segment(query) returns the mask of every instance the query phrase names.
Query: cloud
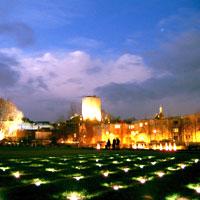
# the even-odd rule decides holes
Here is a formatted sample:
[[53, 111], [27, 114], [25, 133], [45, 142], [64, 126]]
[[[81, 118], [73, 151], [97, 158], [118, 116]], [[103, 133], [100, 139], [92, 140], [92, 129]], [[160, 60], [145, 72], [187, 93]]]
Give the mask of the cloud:
[[[178, 104], [183, 106], [178, 106], [179, 110], [175, 108], [174, 112], [183, 112], [188, 111], [186, 104], [180, 104], [180, 100], [187, 102], [191, 110], [199, 110], [199, 104], [191, 105], [191, 102], [196, 99], [200, 99], [200, 94], [199, 90], [200, 80], [199, 76], [200, 72], [200, 33], [199, 31], [189, 31], [180, 34], [172, 38], [170, 42], [162, 44], [161, 46], [149, 60], [149, 65], [152, 70], [152, 77], [144, 81], [135, 83], [134, 82], [116, 83], [112, 83], [102, 86], [96, 88], [96, 93], [104, 98], [108, 105], [112, 104], [116, 107], [123, 106], [122, 101], [125, 107], [121, 107], [121, 114], [124, 115], [131, 112], [139, 114], [138, 108], [139, 106], [144, 115], [145, 110], [148, 111], [150, 106], [154, 106], [155, 103], [160, 104], [164, 102], [168, 104], [174, 100], [174, 105]], [[132, 106], [132, 108], [127, 113], [126, 108]]]
[[[125, 83], [130, 82], [139, 83], [151, 77], [151, 72], [144, 63], [142, 58], [139, 56], [131, 54], [124, 54], [115, 58], [104, 60], [95, 57], [83, 51], [57, 52], [48, 52], [36, 55], [30, 55], [16, 49], [5, 49], [1, 51], [7, 52], [10, 57], [16, 57], [19, 64], [17, 71], [20, 75], [18, 81], [7, 93], [8, 96], [22, 106], [21, 109], [30, 114], [31, 112], [35, 113], [32, 116], [41, 118], [41, 111], [46, 118], [47, 119], [56, 119], [61, 112], [53, 112], [50, 114], [51, 110], [59, 110], [56, 103], [52, 103], [57, 99], [61, 99], [67, 103], [72, 100], [80, 101], [81, 96], [90, 95], [94, 94], [94, 90], [97, 86], [101, 86], [113, 83]], [[35, 109], [31, 108], [27, 105], [38, 106], [41, 108]], [[43, 99], [49, 99], [45, 102], [48, 109], [45, 106]], [[40, 102], [39, 104], [34, 102]]]
[[33, 30], [27, 25], [21, 22], [14, 22], [12, 23], [6, 23], [0, 24], [0, 35], [6, 36], [10, 36], [8, 37], [15, 39], [16, 43], [21, 47], [25, 47], [33, 44], [35, 39], [34, 36]]
[[11, 57], [9, 56], [4, 53], [0, 52], [0, 86], [1, 90], [2, 88], [6, 89], [15, 85], [19, 78], [19, 73], [16, 69], [16, 66], [17, 68], [19, 64], [15, 57]]

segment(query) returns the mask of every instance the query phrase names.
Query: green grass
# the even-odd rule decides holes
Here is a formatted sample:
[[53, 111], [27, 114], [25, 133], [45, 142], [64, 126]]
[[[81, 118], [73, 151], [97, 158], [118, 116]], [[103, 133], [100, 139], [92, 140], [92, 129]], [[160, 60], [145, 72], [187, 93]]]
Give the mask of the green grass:
[[100, 200], [105, 199], [117, 199], [121, 200], [126, 199], [175, 199], [181, 198], [194, 199], [200, 199], [200, 195], [197, 191], [197, 188], [200, 187], [200, 168], [199, 153], [179, 152], [175, 153], [171, 152], [139, 151], [128, 150], [110, 151], [103, 150], [99, 151], [92, 149], [79, 149], [60, 147], [42, 147], [38, 148], [24, 147], [0, 147], [0, 200], [33, 199], [96, 199]]

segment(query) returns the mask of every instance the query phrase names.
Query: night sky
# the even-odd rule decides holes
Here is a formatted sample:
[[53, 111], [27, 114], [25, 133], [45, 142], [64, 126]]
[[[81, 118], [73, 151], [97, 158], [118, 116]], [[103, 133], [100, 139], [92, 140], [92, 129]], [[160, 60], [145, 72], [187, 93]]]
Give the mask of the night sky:
[[102, 99], [103, 108], [112, 114], [124, 117], [132, 117], [141, 118], [152, 117], [160, 105], [164, 105], [166, 115], [176, 115], [196, 112], [200, 111], [200, 0], [83, 0], [0, 0], [0, 96], [13, 101], [24, 113], [28, 117], [34, 120], [55, 120], [62, 116], [66, 116], [70, 106], [74, 102], [80, 104], [82, 96], [89, 95], [99, 95]]

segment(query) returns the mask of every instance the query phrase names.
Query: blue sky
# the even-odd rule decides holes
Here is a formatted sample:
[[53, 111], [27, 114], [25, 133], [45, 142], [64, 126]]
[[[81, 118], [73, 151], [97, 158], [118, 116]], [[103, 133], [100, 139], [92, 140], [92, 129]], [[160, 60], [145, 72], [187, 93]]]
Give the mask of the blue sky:
[[134, 116], [138, 118], [152, 117], [159, 105], [163, 103], [167, 115], [183, 114], [200, 111], [200, 94], [198, 88], [200, 81], [199, 75], [200, 67], [199, 55], [200, 51], [200, 0], [125, 0], [111, 0], [107, 1], [101, 0], [39, 0], [0, 0], [0, 96], [13, 100], [27, 117], [37, 120], [55, 120], [62, 116], [66, 116], [72, 102], [80, 103], [82, 96], [97, 94], [103, 99], [103, 107], [110, 113], [124, 117]]

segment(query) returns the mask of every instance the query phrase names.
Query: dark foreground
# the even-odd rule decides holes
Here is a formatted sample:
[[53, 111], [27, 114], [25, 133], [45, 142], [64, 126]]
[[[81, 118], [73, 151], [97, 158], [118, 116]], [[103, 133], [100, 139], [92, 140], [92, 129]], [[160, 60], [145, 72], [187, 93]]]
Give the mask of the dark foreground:
[[75, 200], [88, 199], [111, 200], [136, 199], [140, 200], [144, 199], [149, 200], [155, 199], [168, 200], [188, 200], [186, 199], [196, 200], [200, 199], [200, 152], [183, 152], [171, 153], [148, 151], [142, 151], [124, 150], [114, 151], [78, 149], [70, 149], [54, 147], [48, 148], [38, 148], [0, 147], [0, 200], [14, 200], [18, 199], [23, 200], [38, 199], [64, 199]]

